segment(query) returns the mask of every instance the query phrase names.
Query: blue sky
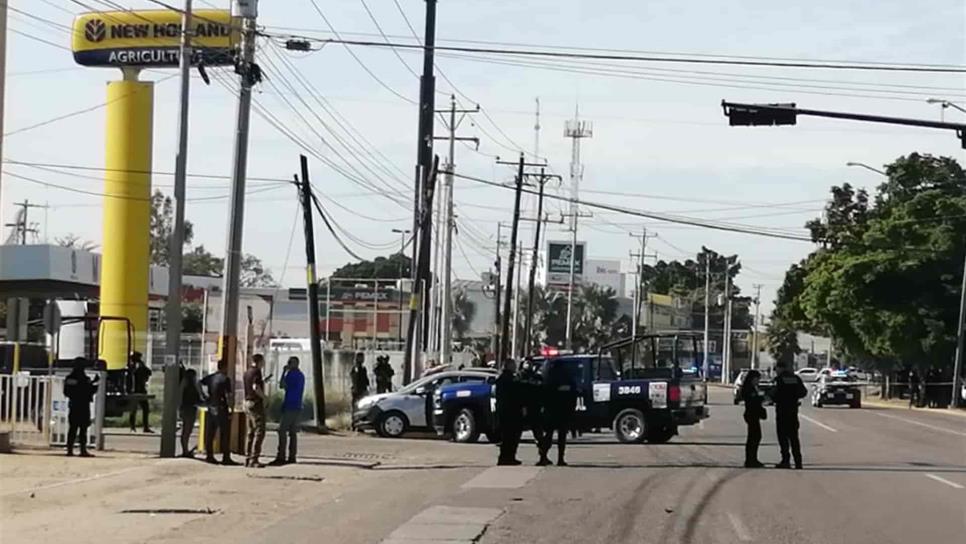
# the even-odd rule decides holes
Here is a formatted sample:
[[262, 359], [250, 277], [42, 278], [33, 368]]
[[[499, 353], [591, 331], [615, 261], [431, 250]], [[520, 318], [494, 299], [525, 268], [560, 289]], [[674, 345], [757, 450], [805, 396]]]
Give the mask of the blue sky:
[[[804, 107], [939, 119], [939, 108], [924, 101], [931, 94], [966, 101], [966, 82], [962, 75], [888, 73], [667, 64], [627, 65], [646, 72], [631, 79], [501, 65], [441, 55], [436, 64], [459, 89], [461, 104], [481, 103], [500, 130], [480, 115], [463, 123], [461, 135], [481, 137], [480, 154], [458, 145], [456, 161], [460, 173], [506, 182], [513, 172], [495, 164], [492, 155], [513, 158], [519, 145], [533, 151], [534, 98], [542, 103], [540, 150], [556, 173], [567, 173], [571, 145], [561, 134], [578, 101], [582, 117], [594, 121], [594, 135], [583, 146], [585, 199], [635, 208], [801, 232], [803, 223], [818, 214], [830, 186], [847, 181], [871, 188], [879, 182], [876, 173], [844, 166], [849, 160], [879, 166], [911, 151], [964, 157], [953, 133], [805, 118], [792, 128], [728, 127], [719, 101], [795, 102]], [[443, 45], [465, 40], [670, 52], [882, 62], [966, 64], [966, 5], [960, 0], [928, 0], [924, 2], [821, 0], [795, 6], [781, 2], [571, 1], [442, 0], [438, 10], [438, 38]], [[373, 169], [395, 190], [406, 191], [415, 158], [416, 108], [377, 83], [340, 44], [330, 44], [312, 54], [282, 54], [376, 150], [349, 162], [371, 181]], [[740, 254], [745, 267], [738, 284], [746, 293], [761, 282], [766, 311], [786, 267], [812, 249], [809, 244], [714, 231], [596, 212], [581, 231], [591, 257], [627, 260], [636, 243], [626, 232], [644, 227], [657, 234], [649, 247], [663, 258], [679, 258], [707, 245], [723, 252]], [[69, 52], [12, 33], [9, 40], [5, 133], [104, 102], [104, 83], [119, 76], [114, 70], [75, 67]], [[283, 185], [265, 185], [247, 200], [244, 245], [290, 284], [301, 281], [302, 239], [294, 191]], [[328, 205], [335, 221], [369, 246], [386, 248], [399, 240], [390, 230], [409, 226], [409, 211], [312, 159], [312, 179], [325, 194], [352, 212]], [[5, 160], [103, 166], [104, 110], [96, 110], [5, 138]], [[490, 265], [497, 222], [511, 219], [510, 193], [459, 179], [455, 191], [461, 233], [454, 263], [459, 278], [472, 278]], [[228, 175], [236, 99], [217, 82], [207, 88], [196, 78], [192, 83], [189, 172]], [[45, 222], [49, 238], [73, 233], [96, 242], [101, 239], [100, 197], [42, 187], [4, 175], [4, 212], [9, 217], [12, 202], [27, 198], [52, 205]], [[286, 82], [299, 86], [267, 43], [262, 50], [270, 83], [263, 84], [256, 99], [328, 159], [340, 161], [282, 100], [298, 101], [286, 88]], [[300, 148], [254, 115], [249, 168], [251, 176], [289, 179], [297, 169]], [[260, 22], [270, 32], [331, 36], [309, 0], [261, 1]], [[154, 170], [173, 171], [177, 107], [175, 78], [156, 85]], [[386, 48], [354, 48], [356, 55], [384, 84], [413, 101], [418, 95], [418, 79]], [[224, 250], [227, 199], [188, 202], [187, 214], [196, 226], [196, 241], [217, 253]], [[360, 0], [316, 0], [336, 30], [354, 38], [380, 40]], [[12, 7], [66, 25], [82, 7], [68, 0], [9, 0]], [[392, 0], [365, 0], [386, 33], [402, 41], [410, 32]], [[6, 163], [7, 171], [97, 193], [100, 181]], [[68, 47], [69, 31], [12, 12], [9, 27]], [[326, 233], [318, 232], [318, 250], [323, 274], [351, 259]], [[227, 181], [190, 179], [189, 198], [227, 195]], [[795, 79], [758, 79], [787, 84], [783, 89], [731, 88], [737, 75]], [[422, 0], [398, 0], [417, 30], [422, 33]], [[438, 108], [448, 103], [449, 84], [438, 76]], [[400, 51], [401, 58], [419, 72], [418, 52]], [[155, 176], [154, 184], [170, 192], [171, 177]], [[386, 253], [350, 243], [364, 257]], [[151, 7], [147, 1], [117, 0], [126, 7]], [[299, 93], [328, 121], [315, 101], [303, 91]], [[166, 76], [156, 71], [143, 77], [156, 80]], [[83, 0], [100, 10], [104, 3]]]

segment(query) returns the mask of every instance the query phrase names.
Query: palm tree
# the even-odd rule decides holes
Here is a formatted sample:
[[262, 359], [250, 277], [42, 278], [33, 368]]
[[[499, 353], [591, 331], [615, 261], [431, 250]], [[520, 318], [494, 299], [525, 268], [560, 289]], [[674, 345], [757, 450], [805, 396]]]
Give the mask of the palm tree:
[[469, 300], [465, 289], [459, 289], [454, 292], [453, 304], [452, 327], [456, 338], [462, 341], [469, 329], [469, 326], [473, 319], [476, 309], [475, 303]]

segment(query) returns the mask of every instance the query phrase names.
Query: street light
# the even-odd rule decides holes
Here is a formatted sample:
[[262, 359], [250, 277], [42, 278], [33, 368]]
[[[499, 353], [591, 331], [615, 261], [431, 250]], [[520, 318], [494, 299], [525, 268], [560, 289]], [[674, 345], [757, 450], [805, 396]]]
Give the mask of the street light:
[[876, 173], [883, 176], [889, 176], [885, 171], [870, 166], [864, 163], [858, 162], [850, 162], [852, 161], [846, 163], [846, 166], [851, 167], [860, 167]]
[[960, 111], [966, 114], [966, 109], [965, 109], [957, 104], [948, 100], [937, 98], [929, 98], [925, 101], [930, 104], [940, 104], [942, 109], [941, 112], [944, 112], [947, 108], [951, 107]]

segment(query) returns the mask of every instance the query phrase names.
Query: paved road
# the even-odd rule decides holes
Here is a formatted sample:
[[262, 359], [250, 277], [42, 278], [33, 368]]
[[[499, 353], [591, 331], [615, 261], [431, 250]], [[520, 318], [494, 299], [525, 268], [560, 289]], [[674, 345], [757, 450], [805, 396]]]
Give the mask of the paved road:
[[[306, 464], [260, 471], [208, 467], [199, 462], [150, 460], [99, 479], [52, 480], [26, 502], [22, 497], [27, 484], [14, 486], [4, 472], [3, 537], [44, 534], [47, 542], [111, 542], [208, 542], [216, 538], [243, 543], [276, 542], [316, 542], [414, 544], [419, 542], [546, 543], [693, 543], [906, 543], [920, 541], [957, 542], [966, 534], [966, 417], [883, 408], [802, 408], [802, 429], [806, 470], [742, 470], [744, 431], [739, 408], [731, 405], [727, 390], [713, 389], [712, 419], [684, 430], [667, 445], [621, 446], [609, 434], [585, 436], [569, 449], [570, 467], [492, 467], [496, 452], [491, 445], [460, 445], [424, 439], [387, 440], [368, 437], [303, 437]], [[130, 517], [118, 514], [121, 508], [182, 505], [218, 507], [219, 515]], [[763, 462], [777, 462], [778, 454], [770, 413], [761, 454]], [[154, 451], [156, 438], [138, 436], [113, 439], [117, 447]], [[53, 471], [76, 467], [77, 460], [48, 459]], [[524, 444], [520, 458], [530, 463], [537, 459], [532, 445]], [[55, 522], [76, 517], [84, 522], [64, 528]]]

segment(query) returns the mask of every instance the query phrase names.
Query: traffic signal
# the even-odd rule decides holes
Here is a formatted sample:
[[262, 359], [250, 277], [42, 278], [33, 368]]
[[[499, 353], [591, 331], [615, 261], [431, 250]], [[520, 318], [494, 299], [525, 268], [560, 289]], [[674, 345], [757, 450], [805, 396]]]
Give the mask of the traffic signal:
[[722, 106], [731, 126], [764, 126], [795, 125], [797, 121], [796, 103], [760, 104], [739, 104], [722, 101]]

